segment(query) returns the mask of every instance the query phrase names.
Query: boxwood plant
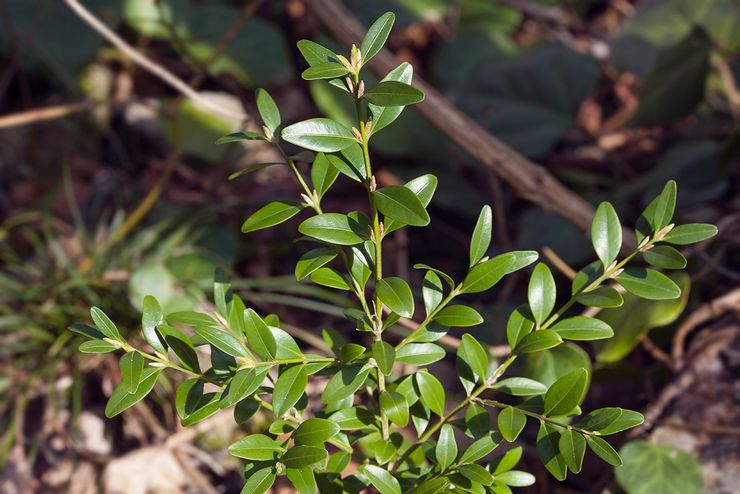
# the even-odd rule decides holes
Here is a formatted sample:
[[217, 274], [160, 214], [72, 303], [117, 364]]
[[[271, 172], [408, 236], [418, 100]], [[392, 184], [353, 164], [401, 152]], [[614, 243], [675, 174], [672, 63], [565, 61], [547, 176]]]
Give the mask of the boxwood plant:
[[[344, 292], [357, 303], [344, 313], [359, 333], [353, 342], [346, 342], [336, 331], [322, 330], [328, 351], [324, 354], [306, 353], [272, 315], [260, 315], [233, 292], [226, 281], [216, 276], [213, 311], [163, 314], [155, 297], [145, 297], [142, 321], [144, 345], [126, 341], [112, 321], [98, 307], [90, 310], [94, 326], [77, 325], [73, 328], [91, 338], [80, 346], [82, 352], [105, 353], [121, 349], [121, 382], [109, 398], [105, 413], [112, 418], [148, 395], [166, 369], [187, 376], [177, 387], [175, 406], [184, 426], [196, 423], [223, 409], [232, 408], [235, 421], [242, 424], [260, 410], [274, 417], [267, 430], [244, 437], [228, 447], [231, 454], [246, 461], [244, 494], [265, 492], [282, 475], [300, 492], [357, 492], [369, 487], [382, 494], [431, 493], [446, 491], [509, 493], [512, 487], [531, 485], [535, 477], [515, 468], [523, 451], [520, 446], [495, 455], [501, 443], [515, 441], [528, 422], [538, 429], [535, 448], [546, 469], [558, 480], [579, 472], [587, 449], [611, 466], [622, 462], [605, 437], [638, 425], [644, 420], [639, 412], [613, 407], [584, 411], [580, 407], [591, 378], [584, 367], [565, 374], [549, 386], [511, 373], [511, 365], [523, 355], [546, 351], [565, 342], [610, 338], [613, 329], [599, 319], [578, 315], [578, 306], [610, 308], [623, 304], [618, 285], [638, 297], [657, 300], [679, 298], [681, 289], [657, 269], [683, 269], [687, 261], [674, 246], [701, 241], [717, 233], [715, 226], [700, 224], [676, 226], [671, 222], [676, 200], [676, 184], [670, 181], [642, 213], [636, 226], [637, 248], [623, 257], [621, 220], [610, 203], [600, 203], [593, 220], [591, 237], [597, 260], [577, 273], [568, 294], [558, 297], [554, 276], [535, 251], [512, 251], [488, 258], [493, 220], [490, 206], [482, 208], [470, 240], [469, 268], [461, 281], [429, 265], [416, 264], [422, 282], [413, 288], [406, 279], [385, 274], [382, 263], [384, 240], [399, 229], [429, 225], [428, 206], [438, 185], [435, 175], [422, 175], [403, 185], [377, 186], [368, 146], [374, 135], [393, 122], [406, 106], [422, 101], [425, 95], [412, 85], [412, 67], [404, 62], [371, 88], [362, 80], [362, 69], [384, 45], [395, 17], [389, 12], [373, 23], [359, 49], [353, 45], [348, 58], [306, 39], [297, 44], [309, 67], [302, 73], [304, 80], [322, 79], [344, 91], [356, 108], [356, 126], [349, 128], [332, 119], [314, 118], [283, 127], [279, 110], [266, 90], [257, 91], [257, 107], [264, 125], [262, 133], [241, 132], [224, 137], [221, 141], [266, 140], [278, 149], [303, 191], [300, 202], [274, 201], [255, 212], [243, 224], [244, 233], [271, 227], [301, 213], [306, 216], [297, 228], [305, 245], [315, 244], [295, 265], [295, 278]], [[505, 330], [511, 353], [499, 362], [476, 337], [474, 327], [484, 319], [461, 298], [493, 289], [505, 276], [533, 265], [526, 294], [528, 302], [511, 312]], [[368, 209], [346, 213], [323, 211], [321, 201], [340, 174], [363, 185], [367, 194]], [[429, 365], [453, 356], [461, 386], [440, 382]], [[419, 327], [401, 337], [387, 331], [403, 318], [421, 318]], [[435, 342], [454, 328], [464, 328], [455, 353]], [[307, 150], [291, 156], [282, 147], [284, 141]], [[310, 177], [305, 177], [295, 162], [310, 162]], [[320, 390], [317, 396], [307, 396], [307, 389]], [[640, 258], [651, 268], [634, 265]]]

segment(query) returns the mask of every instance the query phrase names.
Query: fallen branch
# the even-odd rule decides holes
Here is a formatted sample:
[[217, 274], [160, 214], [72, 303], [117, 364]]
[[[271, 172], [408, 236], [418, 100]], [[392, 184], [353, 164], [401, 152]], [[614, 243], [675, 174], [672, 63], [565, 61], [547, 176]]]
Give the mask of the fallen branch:
[[[567, 188], [543, 167], [532, 162], [490, 134], [473, 120], [446, 101], [441, 94], [417, 75], [413, 84], [426, 93], [426, 99], [416, 106], [417, 111], [445, 134], [452, 141], [488, 167], [515, 189], [520, 196], [560, 216], [584, 232], [589, 232], [594, 212], [593, 206]], [[337, 39], [344, 44], [356, 43], [364, 37], [365, 29], [352, 13], [337, 0], [306, 0], [306, 4]], [[389, 50], [383, 49], [369, 63], [370, 68], [378, 74], [385, 74], [397, 66], [398, 62]], [[625, 230], [625, 249], [629, 249], [635, 242], [633, 232]]]
[[101, 103], [92, 101], [77, 102], [34, 109], [21, 112], [0, 116], [0, 129], [32, 124], [36, 123], [65, 117], [69, 115], [86, 111], [95, 107]]

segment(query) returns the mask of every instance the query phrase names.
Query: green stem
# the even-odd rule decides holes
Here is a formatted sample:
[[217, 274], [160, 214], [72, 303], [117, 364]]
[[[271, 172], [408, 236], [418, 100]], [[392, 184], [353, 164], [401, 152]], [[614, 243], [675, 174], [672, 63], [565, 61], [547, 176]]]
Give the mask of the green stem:
[[453, 289], [450, 292], [426, 317], [422, 323], [399, 343], [396, 348], [397, 351], [406, 344], [413, 341], [426, 327], [437, 314], [459, 294], [463, 284], [459, 284]]
[[313, 191], [308, 186], [302, 175], [295, 164], [294, 160], [290, 159], [281, 147], [277, 141], [273, 141], [273, 143], [291, 169], [295, 177], [297, 178], [307, 197], [311, 199], [311, 207], [315, 210], [317, 214], [322, 214], [323, 212], [319, 204], [315, 203]]
[[560, 422], [549, 417], [514, 406], [493, 400], [483, 399], [479, 400], [482, 404], [492, 406], [498, 408], [505, 408], [509, 407], [514, 408], [523, 414], [562, 428], [573, 430], [586, 435], [599, 435], [598, 433]]

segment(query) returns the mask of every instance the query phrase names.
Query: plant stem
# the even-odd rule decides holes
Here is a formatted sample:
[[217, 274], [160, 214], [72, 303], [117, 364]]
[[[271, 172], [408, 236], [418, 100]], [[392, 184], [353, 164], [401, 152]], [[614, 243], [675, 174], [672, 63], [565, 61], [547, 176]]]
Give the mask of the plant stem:
[[288, 156], [280, 146], [275, 137], [272, 142], [291, 169], [294, 175], [299, 182], [306, 196], [311, 199], [310, 205], [318, 214], [322, 214], [323, 212], [319, 204], [315, 203], [313, 200], [314, 197], [313, 192], [308, 186], [305, 180], [295, 164], [294, 160], [290, 159]]
[[399, 343], [396, 348], [396, 350], [400, 349], [401, 347], [410, 342], [422, 331], [426, 328], [426, 327], [437, 314], [459, 294], [463, 284], [458, 284], [426, 317], [422, 323]]
[[518, 407], [493, 400], [483, 399], [480, 402], [484, 404], [498, 408], [503, 408], [510, 407], [514, 408], [523, 414], [537, 419], [543, 422], [546, 422], [559, 427], [576, 431], [582, 434], [589, 435], [599, 435], [598, 433], [567, 424], [537, 413], [522, 409]]

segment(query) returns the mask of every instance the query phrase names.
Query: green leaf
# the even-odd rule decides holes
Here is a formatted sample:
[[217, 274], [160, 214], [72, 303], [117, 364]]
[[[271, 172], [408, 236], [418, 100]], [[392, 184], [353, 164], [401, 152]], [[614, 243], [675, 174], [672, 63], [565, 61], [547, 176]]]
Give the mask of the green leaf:
[[124, 342], [125, 341], [121, 336], [116, 326], [104, 312], [97, 307], [92, 307], [90, 310], [90, 314], [96, 327], [104, 336], [113, 340]]
[[499, 430], [502, 436], [509, 442], [514, 442], [526, 425], [526, 416], [520, 411], [510, 406], [507, 406], [500, 411], [498, 415], [497, 422]]
[[535, 482], [535, 477], [531, 474], [527, 472], [514, 470], [509, 470], [511, 471], [503, 472], [495, 477], [496, 480], [508, 486], [515, 487], [525, 487], [533, 485]]
[[259, 114], [265, 126], [273, 133], [275, 133], [281, 123], [281, 116], [278, 108], [270, 94], [265, 90], [260, 88], [256, 90], [256, 102]]
[[241, 494], [262, 494], [268, 491], [275, 481], [276, 475], [273, 466], [262, 468], [255, 471], [251, 471], [240, 493]]
[[644, 422], [644, 416], [640, 413], [632, 410], [622, 409], [622, 414], [614, 421], [610, 424], [602, 428], [599, 432], [603, 435], [608, 435], [617, 433], [638, 426]]
[[144, 369], [144, 359], [140, 353], [136, 351], [129, 351], [121, 357], [119, 364], [122, 380], [122, 384], [128, 393], [135, 393], [141, 382], [142, 376]]
[[490, 205], [484, 205], [480, 213], [471, 238], [470, 249], [470, 260], [469, 267], [473, 266], [484, 257], [490, 245], [492, 232], [492, 211]]
[[622, 465], [622, 461], [619, 454], [617, 453], [607, 441], [599, 437], [590, 435], [585, 437], [589, 447], [594, 453], [606, 462], [615, 467]]
[[161, 354], [166, 354], [167, 352], [158, 334], [156, 329], [164, 320], [163, 312], [156, 298], [150, 295], [144, 296], [142, 307], [142, 329], [145, 339], [149, 345]]
[[330, 405], [341, 401], [352, 395], [364, 384], [372, 367], [365, 365], [352, 365], [343, 368], [330, 379], [321, 395], [321, 401], [326, 404]]
[[482, 381], [486, 381], [489, 360], [488, 352], [475, 338], [468, 334], [463, 334], [457, 353], [458, 358], [465, 362], [480, 379]]
[[661, 194], [652, 200], [641, 214], [636, 224], [636, 234], [638, 242], [658, 231], [669, 224], [675, 210], [676, 196], [676, 185], [675, 181], [671, 180], [666, 183]]
[[[536, 441], [536, 447], [538, 455], [543, 464], [546, 468], [557, 480], [561, 481], [565, 479], [567, 475], [567, 466], [562, 456], [559, 452], [559, 439], [560, 435], [554, 427], [544, 422], [540, 422], [540, 426]], [[500, 479], [499, 475], [496, 479]]]
[[408, 188], [404, 186], [387, 186], [373, 192], [373, 197], [378, 210], [387, 217], [407, 225], [416, 226], [424, 226], [429, 224], [430, 220], [429, 216], [424, 206], [417, 196]]
[[500, 439], [494, 439], [494, 436], [489, 433], [474, 441], [462, 454], [459, 461], [461, 463], [468, 463], [475, 462], [483, 458], [493, 451], [500, 443]]
[[556, 296], [556, 288], [554, 280], [549, 268], [544, 263], [539, 263], [535, 268], [531, 276], [528, 287], [528, 300], [531, 311], [538, 327], [544, 323], [554, 308]]
[[193, 311], [180, 311], [171, 313], [166, 316], [167, 321], [171, 324], [177, 324], [191, 326], [199, 326], [218, 327], [219, 323], [214, 318], [207, 314]]
[[598, 319], [584, 316], [575, 316], [570, 318], [564, 319], [552, 326], [551, 330], [559, 334], [563, 339], [570, 340], [585, 341], [609, 338], [613, 336], [614, 332], [608, 324]]
[[[372, 125], [371, 134], [373, 135], [382, 129], [394, 122], [400, 115], [404, 108], [403, 106], [393, 107], [386, 107], [374, 105], [371, 102], [368, 106], [372, 114]], [[410, 85], [413, 77], [413, 66], [407, 62], [403, 62], [384, 77], [381, 82], [388, 81], [399, 81]]]
[[439, 416], [444, 416], [445, 396], [444, 388], [437, 378], [425, 371], [415, 373], [414, 377], [419, 390], [419, 395], [421, 402]]
[[225, 408], [232, 406], [253, 394], [263, 382], [269, 370], [269, 367], [262, 367], [258, 368], [249, 368], [239, 370], [230, 381], [222, 396], [219, 406]]
[[276, 416], [280, 417], [286, 414], [298, 401], [305, 391], [307, 384], [307, 373], [305, 365], [296, 365], [283, 370], [275, 383], [273, 394], [273, 410]]
[[327, 156], [323, 153], [318, 153], [311, 166], [311, 179], [313, 186], [320, 198], [325, 194], [335, 181], [339, 174], [339, 170], [329, 162]]
[[490, 472], [480, 465], [474, 463], [461, 465], [457, 469], [463, 476], [476, 483], [484, 485], [489, 485], [493, 483], [494, 478]]
[[399, 482], [388, 471], [381, 467], [373, 465], [366, 465], [361, 469], [372, 485], [378, 490], [380, 494], [401, 494], [401, 488]]
[[381, 49], [385, 43], [392, 28], [395, 20], [395, 14], [391, 12], [387, 12], [381, 16], [371, 25], [362, 41], [360, 48], [363, 65], [370, 61]]
[[529, 265], [537, 260], [538, 254], [533, 251], [514, 251], [508, 253], [502, 254], [482, 263], [475, 265], [469, 272], [463, 281], [461, 293], [475, 293], [482, 292], [491, 288], [505, 276]]
[[414, 309], [414, 302], [413, 295], [409, 286], [404, 279], [397, 277], [389, 277], [379, 280], [376, 286], [376, 292], [382, 303], [386, 305], [390, 310], [404, 317], [408, 318], [413, 317]]
[[396, 358], [396, 352], [394, 347], [385, 341], [377, 341], [372, 344], [371, 349], [373, 357], [378, 365], [378, 369], [385, 375], [390, 375]]
[[580, 403], [584, 396], [588, 385], [588, 372], [584, 369], [577, 369], [561, 377], [552, 384], [548, 390], [544, 399], [544, 414], [550, 416], [562, 416], [567, 414], [573, 410]]
[[453, 279], [447, 274], [440, 270], [427, 265], [422, 263], [418, 263], [413, 266], [416, 269], [422, 269], [433, 272], [445, 281], [449, 285], [451, 289], [455, 289], [455, 283]]
[[282, 130], [282, 138], [286, 141], [304, 148], [319, 152], [333, 152], [340, 151], [357, 142], [351, 130], [335, 121], [331, 119], [323, 118], [315, 118], [296, 123], [287, 127]]
[[368, 100], [372, 104], [383, 107], [391, 107], [404, 106], [418, 103], [424, 100], [424, 93], [420, 90], [408, 84], [397, 81], [384, 81], [379, 83], [364, 95], [364, 98]]
[[681, 289], [669, 278], [665, 275], [652, 269], [637, 267], [629, 267], [616, 277], [616, 281], [621, 285], [629, 292], [639, 297], [650, 300], [663, 300], [676, 299], [681, 296]]
[[312, 66], [332, 61], [337, 61], [337, 55], [327, 48], [310, 40], [303, 39], [303, 40], [298, 41], [297, 46], [307, 63]]
[[221, 393], [212, 392], [203, 395], [196, 405], [193, 411], [181, 420], [182, 425], [186, 427], [193, 425], [202, 421], [219, 411], [219, 404]]
[[514, 377], [497, 381], [491, 388], [513, 396], [536, 396], [546, 393], [548, 388], [543, 384], [537, 381], [523, 377]]
[[427, 316], [432, 313], [444, 298], [444, 292], [441, 280], [435, 272], [431, 271], [426, 272], [422, 285], [422, 295], [424, 302], [425, 312]]
[[571, 429], [566, 429], [561, 434], [559, 442], [559, 451], [569, 469], [574, 473], [578, 474], [581, 470], [586, 447], [586, 441], [581, 433]]
[[193, 345], [189, 338], [179, 331], [167, 326], [162, 326], [161, 329], [166, 342], [184, 366], [195, 372], [200, 372], [199, 361]]
[[663, 241], [676, 245], [687, 245], [703, 241], [712, 237], [718, 233], [718, 229], [715, 225], [707, 224], [687, 224], [674, 227], [662, 240]]
[[496, 458], [491, 462], [489, 466], [493, 471], [494, 475], [498, 475], [502, 473], [513, 469], [517, 464], [521, 458], [523, 449], [520, 445], [507, 451], [503, 455]]
[[329, 419], [339, 425], [340, 429], [345, 430], [361, 429], [376, 424], [377, 420], [374, 414], [364, 407], [349, 407], [338, 411], [330, 416]]
[[312, 282], [322, 286], [348, 291], [351, 287], [345, 275], [334, 268], [322, 267], [311, 273], [309, 278]]
[[319, 64], [313, 65], [301, 73], [301, 77], [305, 80], [333, 79], [342, 77], [349, 73], [348, 69], [340, 63], [336, 62], [324, 62]]
[[550, 330], [545, 330], [543, 331], [535, 331], [524, 337], [514, 349], [514, 353], [519, 354], [538, 352], [544, 350], [555, 347], [561, 344], [563, 341], [559, 334]]
[[297, 491], [301, 494], [316, 494], [318, 490], [314, 473], [310, 466], [297, 469], [293, 468], [287, 470], [287, 476]]
[[647, 263], [658, 268], [669, 269], [681, 269], [685, 268], [687, 264], [687, 260], [679, 251], [672, 247], [667, 245], [658, 245], [643, 253], [643, 257]]
[[265, 136], [256, 132], [248, 131], [243, 131], [239, 132], [233, 133], [220, 137], [215, 143], [215, 144], [219, 145], [227, 143], [238, 142], [244, 140], [259, 140], [266, 141], [267, 139]]
[[112, 418], [137, 403], [150, 393], [154, 386], [162, 370], [160, 369], [148, 367], [143, 370], [138, 387], [134, 393], [129, 393], [126, 387], [122, 385], [117, 386], [107, 402], [105, 410], [105, 414], [107, 418]]
[[624, 302], [622, 295], [615, 289], [611, 287], [600, 287], [588, 292], [579, 294], [576, 296], [576, 300], [581, 304], [592, 307], [605, 308], [614, 308], [622, 306]]
[[534, 329], [535, 323], [528, 306], [523, 305], [518, 307], [511, 313], [507, 322], [507, 340], [511, 348], [515, 348], [519, 343], [525, 337]]
[[228, 333], [222, 330], [215, 328], [203, 326], [199, 326], [195, 328], [195, 332], [210, 344], [227, 354], [233, 357], [246, 357], [248, 354], [240, 342]]
[[[616, 479], [620, 486], [630, 494], [699, 494], [704, 491], [702, 465], [698, 459], [689, 454], [676, 448], [663, 446], [642, 440], [629, 441], [620, 449], [620, 455], [624, 460], [622, 465], [615, 469]], [[644, 473], [650, 471], [650, 476]]]
[[250, 348], [258, 355], [263, 358], [267, 358], [272, 359], [276, 358], [277, 347], [277, 343], [273, 334], [262, 318], [252, 309], [248, 309], [244, 312], [245, 322], [245, 331]]
[[445, 423], [440, 430], [438, 440], [435, 449], [435, 457], [439, 466], [441, 471], [445, 471], [454, 461], [457, 456], [458, 450], [457, 444], [455, 438], [454, 431], [451, 425]]
[[342, 173], [351, 179], [358, 182], [362, 182], [367, 179], [363, 153], [361, 146], [357, 142], [338, 153], [327, 155], [329, 162]]
[[303, 234], [322, 241], [338, 245], [355, 245], [363, 242], [368, 235], [368, 231], [363, 231], [362, 225], [347, 215], [336, 213], [326, 213], [311, 217], [302, 222], [299, 227], [299, 231]]
[[623, 412], [622, 408], [608, 407], [595, 410], [589, 413], [578, 423], [578, 427], [586, 430], [599, 432], [619, 419]]
[[310, 251], [303, 255], [296, 264], [295, 271], [295, 276], [297, 280], [302, 280], [338, 256], [337, 251], [332, 248], [318, 248]]
[[298, 203], [286, 201], [274, 201], [261, 208], [244, 221], [241, 228], [242, 233], [246, 233], [275, 226], [284, 222], [296, 215], [305, 207]]
[[424, 366], [438, 361], [444, 358], [446, 354], [445, 349], [432, 343], [410, 343], [404, 345], [396, 351], [396, 361], [400, 363], [417, 366]]
[[483, 322], [482, 316], [474, 309], [468, 306], [462, 305], [449, 305], [444, 308], [434, 317], [434, 321], [445, 326], [452, 327], [468, 327], [477, 325]]
[[400, 427], [404, 427], [408, 425], [409, 417], [409, 406], [407, 400], [402, 394], [392, 391], [385, 390], [380, 394], [380, 406], [385, 412], [387, 416], [392, 422]]
[[83, 342], [79, 345], [78, 350], [83, 353], [100, 353], [98, 354], [109, 353], [115, 351], [119, 349], [119, 347], [105, 341], [99, 340], [91, 340]]
[[591, 231], [592, 242], [596, 253], [598, 257], [601, 261], [605, 269], [617, 258], [622, 245], [622, 230], [620, 221], [616, 212], [611, 204], [607, 202], [602, 202], [598, 207], [592, 222]]
[[303, 468], [325, 460], [328, 454], [324, 447], [299, 445], [290, 449], [281, 457], [280, 461], [288, 468]]
[[263, 434], [253, 434], [231, 444], [228, 448], [229, 453], [233, 456], [245, 459], [259, 461], [266, 461], [275, 460], [284, 450], [282, 443]]
[[445, 478], [431, 478], [424, 481], [413, 489], [413, 494], [438, 494], [443, 492], [447, 489], [449, 485], [449, 481]]

